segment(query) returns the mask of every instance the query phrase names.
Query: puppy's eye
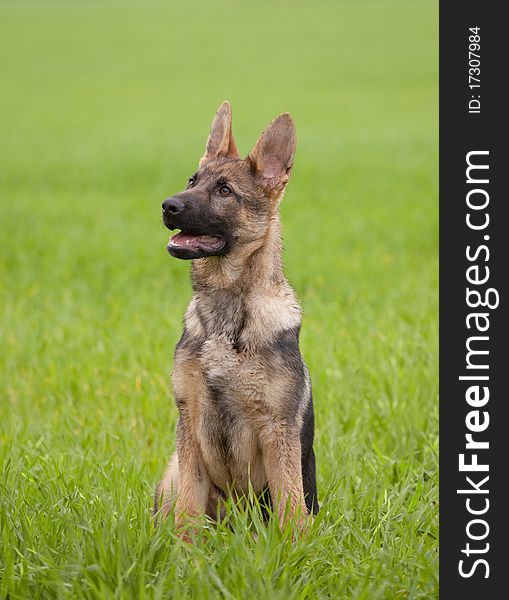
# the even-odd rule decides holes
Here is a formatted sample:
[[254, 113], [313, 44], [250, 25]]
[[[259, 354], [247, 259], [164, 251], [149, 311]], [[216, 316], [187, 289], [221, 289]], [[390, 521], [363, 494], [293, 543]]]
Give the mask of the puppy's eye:
[[223, 196], [227, 196], [231, 194], [232, 192], [231, 188], [227, 185], [223, 184], [219, 189], [219, 193]]
[[192, 176], [188, 181], [188, 186], [186, 187], [190, 188], [194, 186], [196, 181], [196, 177], [194, 176]]

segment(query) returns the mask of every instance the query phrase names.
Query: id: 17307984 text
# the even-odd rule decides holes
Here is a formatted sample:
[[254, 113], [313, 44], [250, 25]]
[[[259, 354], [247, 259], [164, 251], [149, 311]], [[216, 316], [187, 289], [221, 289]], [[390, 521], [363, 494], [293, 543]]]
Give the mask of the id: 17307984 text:
[[480, 82], [480, 27], [470, 27], [468, 31], [468, 85], [469, 89], [468, 104], [468, 110], [469, 114], [480, 114], [481, 109]]

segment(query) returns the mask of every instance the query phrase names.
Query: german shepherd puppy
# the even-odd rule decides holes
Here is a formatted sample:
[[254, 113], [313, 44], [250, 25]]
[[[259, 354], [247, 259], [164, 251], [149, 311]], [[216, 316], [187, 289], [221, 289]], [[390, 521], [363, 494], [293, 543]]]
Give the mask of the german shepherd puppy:
[[313, 449], [314, 417], [309, 373], [299, 351], [301, 312], [295, 294], [283, 274], [282, 249], [278, 208], [291, 173], [296, 143], [295, 126], [289, 113], [280, 114], [267, 127], [246, 159], [240, 158], [232, 133], [230, 104], [224, 101], [216, 114], [198, 170], [190, 179], [185, 190], [166, 199], [162, 205], [162, 218], [166, 228], [181, 231], [170, 238], [167, 250], [173, 257], [193, 260], [191, 272], [194, 293], [185, 316], [183, 334], [175, 349], [173, 376], [174, 395], [179, 414], [176, 436], [176, 450], [156, 491], [155, 512], [160, 508], [164, 516], [174, 509], [178, 528], [185, 522], [185, 516], [205, 513], [213, 518], [224, 513], [223, 500], [229, 495], [239, 498], [247, 496], [249, 485], [276, 510], [282, 527], [288, 518], [304, 525], [306, 514], [318, 512], [314, 453]]

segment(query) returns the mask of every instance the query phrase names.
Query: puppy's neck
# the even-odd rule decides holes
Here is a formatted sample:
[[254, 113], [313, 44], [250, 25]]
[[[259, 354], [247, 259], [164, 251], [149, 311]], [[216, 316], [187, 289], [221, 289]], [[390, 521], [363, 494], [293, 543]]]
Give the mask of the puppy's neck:
[[224, 256], [212, 257], [194, 260], [192, 267], [192, 282], [195, 293], [205, 292], [215, 290], [225, 290], [230, 289], [247, 293], [255, 288], [259, 290], [265, 288], [274, 287], [284, 282], [282, 255], [281, 231], [279, 215], [277, 213], [272, 216], [265, 234], [262, 239], [247, 244]]

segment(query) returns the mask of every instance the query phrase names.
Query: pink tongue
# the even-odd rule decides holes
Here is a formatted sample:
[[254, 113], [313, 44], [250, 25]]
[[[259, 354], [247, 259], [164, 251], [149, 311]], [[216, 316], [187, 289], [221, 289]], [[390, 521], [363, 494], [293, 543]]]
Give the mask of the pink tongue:
[[198, 236], [187, 235], [183, 233], [179, 233], [171, 237], [171, 241], [172, 245], [179, 246], [189, 246], [196, 247], [198, 240]]
[[214, 236], [206, 236], [204, 235], [200, 236], [185, 234], [181, 232], [171, 237], [170, 241], [172, 245], [181, 247], [185, 247], [198, 248], [203, 245], [210, 247], [215, 247], [221, 245], [221, 240]]

